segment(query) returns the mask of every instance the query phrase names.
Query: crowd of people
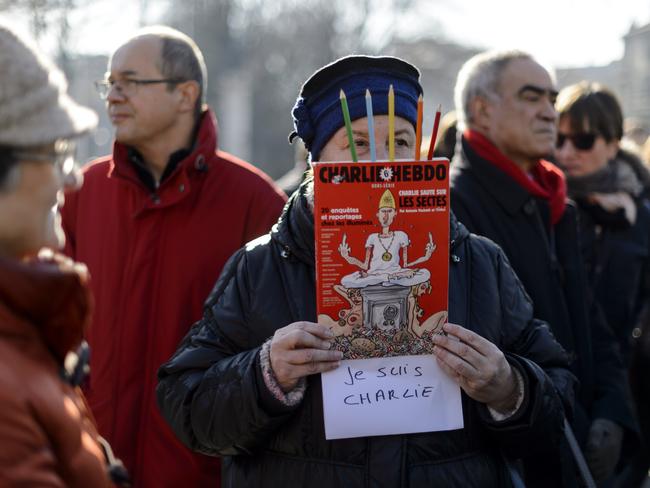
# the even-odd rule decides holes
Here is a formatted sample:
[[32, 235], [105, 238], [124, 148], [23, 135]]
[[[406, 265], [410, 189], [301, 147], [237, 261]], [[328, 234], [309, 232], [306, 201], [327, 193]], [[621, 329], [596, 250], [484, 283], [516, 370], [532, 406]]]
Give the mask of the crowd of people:
[[[449, 309], [443, 333], [433, 336], [435, 360], [462, 392], [463, 429], [329, 440], [325, 436], [321, 374], [339, 368], [343, 355], [332, 347], [332, 330], [317, 322], [314, 234], [314, 178], [305, 161], [350, 161], [350, 143], [361, 156], [375, 140], [377, 160], [388, 160], [393, 130], [399, 133], [395, 159], [412, 159], [416, 143], [420, 73], [416, 66], [396, 57], [353, 55], [336, 60], [313, 73], [300, 89], [291, 114], [300, 149], [289, 195], [256, 167], [219, 149], [216, 116], [206, 104], [207, 79], [204, 56], [191, 38], [169, 27], [148, 27], [114, 50], [104, 79], [95, 83], [115, 130], [113, 153], [78, 169], [73, 160], [75, 140], [95, 127], [97, 116], [68, 97], [64, 76], [31, 42], [0, 25], [0, 486], [261, 487], [289, 486], [640, 487], [650, 468], [650, 382], [644, 374], [650, 362], [650, 175], [638, 143], [626, 143], [624, 117], [615, 93], [590, 80], [558, 90], [552, 75], [530, 54], [516, 50], [484, 52], [468, 60], [457, 75], [454, 112], [445, 117], [436, 155], [451, 158]], [[373, 86], [374, 135], [369, 133], [366, 90]], [[339, 103], [341, 89], [346, 95], [351, 127], [349, 134]], [[384, 103], [392, 86], [395, 106]]]

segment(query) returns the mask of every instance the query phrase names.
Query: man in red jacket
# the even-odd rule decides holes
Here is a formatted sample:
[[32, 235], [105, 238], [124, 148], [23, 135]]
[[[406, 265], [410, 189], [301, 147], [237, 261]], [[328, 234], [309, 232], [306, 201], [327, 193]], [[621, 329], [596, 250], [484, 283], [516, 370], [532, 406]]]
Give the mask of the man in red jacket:
[[205, 67], [201, 52], [191, 39], [175, 30], [161, 27], [142, 31], [113, 53], [106, 79], [96, 83], [99, 92], [107, 101], [108, 113], [115, 128], [116, 140], [112, 155], [94, 162], [84, 170], [85, 185], [79, 193], [69, 195], [62, 216], [68, 239], [66, 250], [74, 259], [86, 263], [91, 273], [96, 307], [88, 338], [92, 351], [88, 398], [102, 435], [106, 436], [131, 473], [135, 487], [219, 486], [219, 460], [191, 453], [176, 438], [157, 411], [154, 392], [157, 368], [171, 355], [191, 324], [201, 317], [202, 306], [228, 257], [245, 243], [269, 230], [285, 203], [285, 196], [263, 173], [243, 161], [217, 149], [217, 129], [213, 113], [204, 107]]

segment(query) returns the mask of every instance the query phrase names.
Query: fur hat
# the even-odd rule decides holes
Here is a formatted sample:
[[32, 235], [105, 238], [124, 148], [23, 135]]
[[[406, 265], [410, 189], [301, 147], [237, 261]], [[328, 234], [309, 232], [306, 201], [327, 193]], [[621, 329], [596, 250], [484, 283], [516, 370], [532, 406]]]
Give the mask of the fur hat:
[[0, 145], [11, 146], [33, 146], [51, 143], [60, 139], [78, 136], [94, 128], [97, 123], [97, 117], [94, 111], [76, 104], [66, 93], [67, 85], [64, 74], [42, 55], [38, 51], [35, 47], [17, 35], [5, 25], [0, 24]]

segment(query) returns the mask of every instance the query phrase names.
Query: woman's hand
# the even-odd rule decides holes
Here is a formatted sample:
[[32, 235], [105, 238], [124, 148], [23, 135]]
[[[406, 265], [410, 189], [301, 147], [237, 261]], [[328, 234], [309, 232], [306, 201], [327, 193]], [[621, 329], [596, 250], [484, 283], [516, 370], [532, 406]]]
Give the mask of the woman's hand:
[[507, 412], [515, 407], [517, 399], [517, 382], [512, 368], [499, 348], [486, 339], [475, 333], [456, 324], [446, 323], [443, 328], [447, 335], [437, 334], [433, 339], [435, 344], [434, 353], [441, 368], [455, 380], [468, 396], [475, 400], [486, 404], [493, 409], [499, 412]]
[[270, 357], [271, 367], [278, 383], [285, 393], [292, 390], [297, 384], [299, 379], [306, 376], [332, 370], [338, 367], [343, 356], [342, 352], [330, 349], [332, 345], [333, 334], [327, 326], [305, 321], [300, 321], [288, 325], [276, 331], [271, 341], [270, 350]]

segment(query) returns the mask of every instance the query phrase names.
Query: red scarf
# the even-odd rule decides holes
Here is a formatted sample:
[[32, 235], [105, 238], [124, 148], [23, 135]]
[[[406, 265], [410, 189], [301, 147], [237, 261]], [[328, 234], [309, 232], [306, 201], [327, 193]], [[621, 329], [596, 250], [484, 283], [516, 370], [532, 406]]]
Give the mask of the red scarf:
[[530, 170], [530, 176], [523, 171], [519, 166], [509, 159], [490, 141], [481, 133], [467, 129], [463, 135], [471, 147], [478, 155], [506, 173], [533, 196], [543, 198], [549, 203], [551, 215], [551, 222], [554, 226], [561, 218], [564, 213], [567, 193], [566, 183], [563, 172], [553, 164], [542, 159]]

